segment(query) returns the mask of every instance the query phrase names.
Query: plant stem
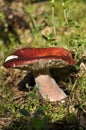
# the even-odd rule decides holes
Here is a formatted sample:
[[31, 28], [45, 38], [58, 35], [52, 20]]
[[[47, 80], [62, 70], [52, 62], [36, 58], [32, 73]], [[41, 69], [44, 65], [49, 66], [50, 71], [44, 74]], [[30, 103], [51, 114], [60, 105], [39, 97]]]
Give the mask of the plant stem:
[[65, 4], [64, 0], [62, 0], [62, 4], [64, 13], [64, 19], [66, 23], [68, 32], [68, 39], [67, 37], [68, 41], [68, 48], [70, 46], [69, 43], [69, 24], [67, 16], [66, 7], [65, 9]]
[[55, 5], [55, 0], [52, 0], [51, 4], [52, 2], [52, 19], [53, 31], [56, 36], [56, 32], [55, 23], [55, 7], [54, 3]]
[[67, 13], [66, 14], [65, 4], [63, 0], [62, 0], [62, 4], [64, 12], [64, 18], [66, 22], [67, 26], [68, 24]]

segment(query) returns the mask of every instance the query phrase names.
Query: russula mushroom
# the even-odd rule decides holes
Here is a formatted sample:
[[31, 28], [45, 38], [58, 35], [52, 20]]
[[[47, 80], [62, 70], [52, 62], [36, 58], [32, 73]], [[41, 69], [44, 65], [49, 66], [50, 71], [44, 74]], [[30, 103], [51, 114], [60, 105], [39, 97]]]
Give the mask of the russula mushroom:
[[51, 102], [54, 101], [60, 101], [65, 98], [66, 98], [66, 95], [62, 89], [60, 88], [59, 87], [55, 80], [53, 79], [49, 71], [50, 68], [59, 68], [64, 67], [70, 65], [75, 65], [75, 62], [73, 58], [72, 57], [71, 52], [63, 48], [59, 47], [54, 47], [50, 48], [23, 48], [16, 51], [11, 55], [7, 57], [4, 63], [4, 67], [9, 68], [14, 67], [12, 68], [17, 68], [29, 71], [32, 71], [35, 79], [36, 84], [39, 86], [39, 91], [44, 99], [48, 98]]

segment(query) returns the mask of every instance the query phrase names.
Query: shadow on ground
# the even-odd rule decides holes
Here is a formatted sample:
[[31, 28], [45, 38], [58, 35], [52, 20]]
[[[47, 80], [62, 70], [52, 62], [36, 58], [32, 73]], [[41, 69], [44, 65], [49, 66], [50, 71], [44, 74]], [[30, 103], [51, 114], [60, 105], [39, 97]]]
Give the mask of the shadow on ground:
[[[63, 86], [66, 87], [63, 85], [62, 84], [63, 81], [67, 83], [68, 83], [70, 78], [71, 78], [72, 83], [76, 82], [75, 81], [75, 73], [77, 73], [77, 71], [74, 66], [66, 66], [68, 67], [60, 68], [54, 68], [50, 69], [50, 73], [57, 83], [59, 83], [60, 86]], [[26, 85], [27, 83], [30, 87], [31, 86], [30, 90], [31, 88], [32, 90], [35, 85], [35, 81], [34, 76], [32, 72], [29, 72], [18, 84], [18, 89], [21, 91], [28, 91], [28, 87], [27, 89]], [[68, 95], [68, 92], [67, 93]]]
[[[8, 125], [10, 126], [6, 126], [1, 129], [4, 130], [19, 130], [17, 129], [22, 130], [80, 130], [79, 127], [79, 125], [78, 120], [72, 120], [70, 121], [71, 122], [67, 121], [68, 116], [72, 116], [71, 117], [75, 115], [69, 114], [71, 115], [67, 115], [67, 117], [65, 117], [61, 120], [59, 120], [55, 122], [51, 122], [46, 118], [45, 117], [43, 118], [39, 117], [41, 116], [35, 113], [34, 117], [33, 118], [29, 117], [31, 118], [28, 117], [28, 120], [22, 118], [14, 120]], [[82, 130], [84, 130], [83, 127]]]
[[8, 125], [2, 128], [2, 130], [18, 130], [19, 127], [19, 130], [28, 130], [28, 126], [27, 128], [28, 124], [27, 126], [27, 120], [23, 119], [19, 119], [17, 120], [18, 119], [14, 120]]

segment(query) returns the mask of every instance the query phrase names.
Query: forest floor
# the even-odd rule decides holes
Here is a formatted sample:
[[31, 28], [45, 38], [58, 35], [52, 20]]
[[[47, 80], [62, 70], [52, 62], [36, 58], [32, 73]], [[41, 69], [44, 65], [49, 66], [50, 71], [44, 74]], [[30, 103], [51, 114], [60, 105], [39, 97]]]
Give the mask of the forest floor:
[[[86, 129], [86, 4], [85, 0], [80, 0], [80, 2], [68, 0], [62, 1], [59, 0], [54, 3], [54, 1], [50, 2], [49, 1], [39, 2], [35, 3], [35, 2], [31, 3], [27, 1], [6, 1], [8, 2], [2, 0], [0, 4], [1, 11], [0, 14], [0, 73], [0, 130], [82, 130]], [[53, 69], [54, 73], [53, 77], [54, 77], [56, 81], [64, 90], [68, 96], [64, 103], [60, 102], [50, 103], [48, 100], [44, 101], [40, 95], [36, 87], [33, 75], [29, 72], [16, 69], [7, 69], [3, 67], [3, 63], [5, 58], [17, 49], [24, 47], [55, 47], [58, 46], [63, 47], [71, 51], [72, 55], [76, 62], [76, 65], [71, 69], [70, 67], [65, 69]]]

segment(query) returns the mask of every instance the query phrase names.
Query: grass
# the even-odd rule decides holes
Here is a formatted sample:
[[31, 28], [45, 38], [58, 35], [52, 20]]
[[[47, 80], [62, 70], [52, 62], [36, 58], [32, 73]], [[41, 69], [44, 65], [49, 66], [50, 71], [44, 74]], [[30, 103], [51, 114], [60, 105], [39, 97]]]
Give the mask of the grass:
[[[23, 42], [19, 43], [16, 35], [10, 31], [7, 25], [8, 24], [5, 18], [4, 14], [0, 13], [1, 20], [3, 24], [4, 29], [0, 35], [0, 58], [1, 56], [0, 65], [0, 121], [3, 130], [33, 130], [31, 129], [38, 130], [55, 130], [53, 129], [62, 130], [83, 130], [84, 128], [79, 126], [79, 120], [78, 111], [86, 111], [86, 71], [85, 61], [86, 59], [86, 54], [83, 58], [83, 53], [86, 47], [86, 29], [85, 25], [86, 21], [85, 12], [86, 8], [83, 0], [79, 2], [75, 1], [71, 1], [67, 0], [69, 1], [64, 1], [65, 9], [62, 5], [62, 1], [54, 1], [54, 6], [49, 2], [38, 4], [32, 5], [27, 5], [27, 1], [24, 7], [25, 12], [32, 18], [33, 24], [31, 24], [31, 32], [29, 31], [28, 37], [23, 38]], [[22, 92], [18, 90], [18, 85], [21, 80], [23, 80], [24, 76], [27, 75], [27, 72], [23, 72], [19, 70], [5, 69], [3, 66], [4, 59], [13, 52], [16, 48], [26, 47], [24, 46], [37, 47], [43, 47], [60, 46], [68, 49], [72, 52], [74, 57], [76, 61], [76, 65], [71, 75], [64, 80], [59, 80], [61, 81], [57, 82], [63, 86], [66, 86], [66, 91], [68, 92], [69, 96], [66, 102], [62, 103], [51, 103], [47, 100], [48, 101], [43, 101], [39, 94], [37, 89], [31, 86], [29, 86], [27, 80], [23, 85], [29, 87], [29, 92]], [[44, 26], [53, 27], [55, 32], [51, 31], [50, 34], [42, 36], [41, 31], [46, 27]], [[30, 37], [34, 41], [28, 43]], [[55, 75], [55, 79], [58, 78], [57, 73]], [[54, 10], [54, 15], [52, 11], [52, 10]], [[22, 36], [23, 34], [22, 30], [21, 32]], [[21, 36], [19, 36], [21, 42]], [[18, 29], [15, 30], [18, 31]]]

